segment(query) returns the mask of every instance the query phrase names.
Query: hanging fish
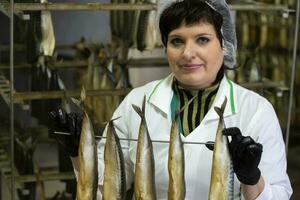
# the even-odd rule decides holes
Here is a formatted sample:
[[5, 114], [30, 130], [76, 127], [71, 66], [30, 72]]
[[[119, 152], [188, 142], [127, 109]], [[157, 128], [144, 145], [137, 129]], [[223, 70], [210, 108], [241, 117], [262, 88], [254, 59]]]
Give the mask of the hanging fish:
[[[36, 65], [34, 65], [32, 69], [31, 84], [31, 91], [42, 91], [43, 89], [41, 84], [42, 70], [42, 65], [44, 65], [44, 57], [42, 56], [40, 56], [37, 61]], [[42, 100], [32, 100], [31, 103], [31, 112], [33, 117], [39, 118], [42, 108]]]
[[[139, 10], [135, 10], [133, 15], [133, 19], [130, 26], [131, 28], [130, 27], [131, 32], [130, 34], [132, 42], [132, 45], [130, 45], [134, 48], [137, 48], [137, 40], [138, 26], [139, 18], [141, 11]], [[143, 3], [143, 0], [130, 0], [130, 3], [137, 4]]]
[[255, 48], [259, 45], [259, 27], [257, 23], [259, 16], [257, 13], [252, 12], [248, 12], [248, 19], [247, 19], [249, 22], [249, 33], [250, 47]]
[[[137, 38], [137, 48], [139, 51], [150, 50], [150, 51], [154, 49], [156, 44], [157, 37], [156, 30], [156, 10], [152, 10], [150, 11], [141, 11], [138, 21]], [[153, 4], [157, 4], [157, 0], [145, 0], [144, 3]]]
[[250, 27], [248, 19], [249, 19], [247, 14], [246, 12], [244, 13], [245, 12], [241, 13], [242, 30], [242, 47], [244, 47], [244, 48], [248, 46], [250, 42]]
[[[269, 25], [268, 32], [267, 41], [268, 39], [267, 43], [267, 47], [271, 48], [272, 49], [277, 49], [279, 44], [278, 34], [278, 30], [273, 25], [273, 27]], [[268, 17], [268, 23], [271, 24], [276, 24], [277, 22], [275, 18], [276, 18], [276, 16], [270, 15], [266, 16]]]
[[168, 195], [168, 200], [184, 200], [186, 194], [184, 170], [185, 168], [185, 162], [184, 149], [183, 144], [181, 139], [180, 126], [178, 123], [178, 117], [181, 112], [193, 101], [195, 97], [194, 97], [182, 108], [180, 110], [175, 116], [172, 122], [172, 124], [170, 134], [170, 143], [169, 147], [168, 166], [169, 180]]
[[268, 38], [267, 39], [268, 33], [268, 19], [266, 14], [261, 14], [260, 19], [261, 26], [260, 27], [260, 33], [259, 46], [262, 48], [266, 47], [267, 42]]
[[105, 165], [104, 172], [103, 195], [103, 200], [121, 200], [125, 199], [126, 195], [126, 180], [125, 167], [124, 158], [119, 139], [114, 127], [114, 123], [112, 122], [117, 119], [109, 121], [106, 134], [107, 132], [104, 154], [104, 161]]
[[[125, 42], [128, 42], [128, 47], [131, 47], [133, 44], [132, 31], [133, 31], [135, 12], [137, 11], [124, 11], [124, 34], [123, 38]], [[134, 5], [136, 4], [135, 0], [125, 0], [125, 3], [128, 3]]]
[[[117, 14], [117, 30], [118, 32], [116, 33], [117, 37], [123, 39], [124, 31], [124, 11], [122, 10], [118, 10], [116, 14]], [[118, 5], [119, 4], [125, 3], [125, 0], [117, 0], [118, 1]]]
[[[52, 56], [54, 51], [55, 45], [55, 38], [52, 21], [51, 14], [51, 12], [49, 11], [41, 11], [41, 26], [42, 40], [40, 46], [40, 53], [41, 53], [46, 56]], [[41, 0], [41, 3], [48, 3], [48, 1], [46, 0]]]
[[[91, 122], [87, 113], [82, 106], [83, 110], [83, 118], [81, 132], [80, 136], [79, 151], [78, 155], [79, 157], [79, 173], [77, 185], [77, 192], [76, 196], [78, 200], [96, 200], [97, 198], [98, 179], [97, 158], [97, 150], [93, 126]], [[81, 93], [81, 100], [80, 104], [83, 104], [85, 97], [85, 90], [83, 89]]]
[[258, 61], [257, 63], [256, 59], [253, 59], [252, 63], [250, 65], [249, 77], [248, 81], [251, 82], [257, 82], [262, 80], [261, 70], [261, 66], [260, 68]]
[[[49, 70], [51, 71], [50, 75], [51, 73], [50, 81], [49, 79], [48, 91], [56, 91], [61, 90], [61, 88], [59, 82], [59, 78], [58, 74], [57, 69]], [[50, 113], [52, 111], [57, 109], [61, 104], [61, 99], [48, 99], [50, 100], [45, 100], [46, 105], [45, 110], [46, 108], [46, 113]], [[52, 119], [47, 119], [47, 123], [50, 127], [50, 120]]]
[[[120, 31], [119, 32], [118, 21], [118, 12], [120, 11], [111, 11], [110, 14], [110, 22], [111, 32], [112, 36], [118, 36], [118, 35]], [[113, 4], [117, 4], [118, 2], [118, 0], [111, 0], [112, 5]]]
[[[32, 174], [36, 173], [34, 171], [34, 164], [33, 160], [35, 149], [37, 145], [37, 140], [31, 134], [23, 133], [23, 132], [20, 134], [16, 134], [14, 140], [14, 161], [17, 172], [21, 175]], [[26, 183], [20, 183], [20, 189], [17, 189], [17, 192], [19, 199], [35, 199], [35, 196], [37, 192], [37, 182], [30, 182]], [[28, 191], [28, 194], [25, 194], [21, 191], [24, 190], [24, 189]]]
[[234, 176], [233, 167], [230, 155], [228, 144], [228, 137], [223, 135], [224, 124], [224, 120], [223, 115], [227, 101], [226, 97], [220, 108], [214, 107], [215, 110], [219, 116], [219, 122], [217, 130], [214, 148], [213, 153], [213, 157], [211, 175], [211, 180], [209, 194], [209, 200], [233, 200], [233, 188]]
[[279, 57], [275, 55], [270, 55], [271, 57], [271, 65], [273, 66], [272, 69], [273, 69], [272, 72], [272, 80], [278, 82], [282, 80], [283, 80], [283, 74], [280, 69]]
[[134, 194], [136, 200], [156, 200], [155, 183], [154, 160], [152, 143], [147, 126], [145, 116], [145, 111], [146, 97], [144, 97], [142, 108], [141, 110], [137, 105], [132, 105], [134, 109], [141, 118], [141, 122], [139, 130], [137, 149], [136, 158], [135, 170], [134, 181]]

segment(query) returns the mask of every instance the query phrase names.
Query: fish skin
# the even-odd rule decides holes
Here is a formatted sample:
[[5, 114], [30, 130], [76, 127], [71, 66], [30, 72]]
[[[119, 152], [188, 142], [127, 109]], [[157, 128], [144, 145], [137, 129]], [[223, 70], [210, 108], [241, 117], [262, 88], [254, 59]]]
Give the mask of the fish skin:
[[228, 140], [227, 136], [224, 136], [222, 132], [224, 128], [224, 122], [223, 115], [227, 101], [226, 96], [225, 99], [221, 107], [222, 108], [214, 107], [220, 118], [217, 130], [213, 154], [213, 158], [211, 176], [211, 180], [209, 194], [209, 200], [232, 200], [233, 198], [233, 168], [228, 145]]
[[148, 130], [145, 118], [145, 110], [146, 98], [145, 96], [143, 102], [142, 111], [138, 106], [132, 105], [134, 109], [138, 114], [141, 118], [141, 124], [140, 124], [138, 140], [136, 158], [135, 170], [134, 181], [134, 194], [136, 200], [156, 200], [155, 181], [154, 162], [153, 149], [152, 144]]
[[249, 20], [247, 13], [242, 13], [240, 17], [241, 17], [241, 21], [243, 22], [242, 27], [242, 36], [243, 34], [242, 41], [242, 45], [243, 47], [247, 47], [249, 45], [250, 41], [250, 30], [249, 23], [248, 18]]
[[[137, 36], [139, 27], [138, 25], [139, 21], [139, 17], [141, 12], [140, 10], [135, 10], [133, 15], [134, 15], [133, 17], [131, 31], [130, 36], [131, 34], [132, 45], [130, 45], [134, 48], [137, 48]], [[130, 3], [136, 4], [140, 4], [144, 2], [141, 0], [131, 0]]]
[[184, 165], [184, 150], [183, 145], [180, 134], [179, 128], [177, 121], [177, 117], [173, 120], [170, 135], [170, 142], [169, 151], [168, 166], [169, 178], [168, 199], [171, 200], [184, 200], [186, 192], [185, 187]]
[[84, 113], [80, 138], [79, 151], [79, 173], [77, 185], [77, 195], [76, 193], [77, 200], [96, 200], [97, 198], [98, 177], [97, 160], [97, 152], [95, 138], [93, 129], [92, 124], [85, 110]]
[[260, 31], [260, 38], [259, 45], [261, 48], [265, 48], [268, 40], [267, 38], [268, 36], [268, 27], [267, 22], [268, 24], [268, 19], [266, 14], [261, 14], [260, 19], [261, 24]]
[[[40, 46], [40, 52], [47, 56], [52, 56], [54, 51], [55, 45], [55, 37], [54, 33], [52, 20], [50, 11], [41, 11], [41, 26], [42, 40]], [[41, 3], [48, 3], [48, 1], [46, 0], [41, 0]]]
[[[139, 17], [138, 21], [137, 38], [137, 48], [139, 51], [150, 50], [150, 51], [154, 49], [156, 44], [157, 37], [156, 30], [156, 12], [155, 10], [153, 11], [141, 11]], [[147, 0], [143, 3], [153, 4], [157, 4], [157, 0]]]
[[[99, 59], [96, 55], [98, 51], [106, 52], [105, 51], [104, 47], [99, 47], [97, 46], [92, 48], [91, 54], [88, 60], [88, 67], [87, 72], [82, 82], [88, 90], [110, 89], [114, 89], [114, 88], [117, 83], [114, 73], [109, 70], [110, 66], [107, 67], [99, 63]], [[93, 118], [96, 122], [96, 124], [102, 124], [110, 120], [115, 109], [116, 109], [117, 105], [113, 104], [114, 96], [99, 96], [95, 97], [87, 97], [85, 103], [87, 104], [89, 113], [92, 114]], [[111, 65], [114, 64], [110, 62], [109, 64]]]
[[170, 142], [169, 149], [168, 166], [169, 178], [168, 199], [171, 200], [184, 200], [185, 198], [186, 192], [185, 177], [184, 172], [185, 174], [185, 159], [183, 143], [182, 143], [180, 130], [179, 127], [178, 120], [179, 114], [185, 110], [194, 100], [196, 97], [196, 95], [190, 99], [188, 103], [183, 106], [176, 114], [174, 120], [173, 118], [170, 134]]
[[113, 120], [111, 120], [108, 125], [107, 132], [107, 136], [104, 153], [104, 161], [105, 165], [104, 172], [103, 198], [103, 200], [121, 200], [125, 199], [126, 195], [126, 182], [125, 167], [124, 158], [119, 139], [114, 127]]

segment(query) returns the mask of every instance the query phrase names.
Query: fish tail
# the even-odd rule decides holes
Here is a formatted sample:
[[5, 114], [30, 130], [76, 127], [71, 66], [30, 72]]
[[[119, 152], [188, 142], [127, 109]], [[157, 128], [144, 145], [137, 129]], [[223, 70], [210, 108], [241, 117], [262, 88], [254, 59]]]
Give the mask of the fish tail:
[[175, 119], [177, 119], [180, 113], [184, 111], [182, 110], [186, 110], [184, 109], [189, 106], [192, 101], [196, 98], [196, 95], [190, 99], [181, 109], [180, 107], [180, 110], [176, 112], [175, 117]]
[[142, 112], [144, 116], [145, 114], [145, 110], [146, 100], [146, 96], [144, 95], [142, 107]]
[[223, 116], [227, 101], [227, 100], [226, 96], [221, 106], [221, 108], [217, 107], [214, 107], [215, 110], [221, 119]]
[[109, 121], [112, 122], [117, 120], [122, 117], [120, 116], [115, 118], [114, 118]]
[[86, 97], [86, 90], [84, 86], [83, 85], [81, 90], [80, 97], [80, 101], [83, 102], [85, 101]]
[[72, 102], [78, 107], [80, 108], [81, 106], [81, 102], [78, 100], [72, 97], [70, 98], [71, 102]]
[[145, 113], [145, 108], [146, 100], [146, 96], [144, 96], [142, 107], [142, 109], [139, 107], [133, 104], [132, 105], [133, 108], [142, 119], [144, 119]]
[[139, 109], [141, 108], [133, 104], [132, 106], [136, 113], [141, 117], [143, 117], [143, 113], [141, 109]]

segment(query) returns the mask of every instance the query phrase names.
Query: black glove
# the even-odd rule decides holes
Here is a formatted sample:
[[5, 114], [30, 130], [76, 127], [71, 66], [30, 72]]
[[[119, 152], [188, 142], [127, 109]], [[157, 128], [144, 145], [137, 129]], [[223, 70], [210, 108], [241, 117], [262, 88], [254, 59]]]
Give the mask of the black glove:
[[234, 172], [236, 173], [237, 177], [241, 183], [249, 185], [253, 185], [257, 184], [260, 178], [261, 173], [258, 167], [260, 161], [263, 147], [260, 143], [256, 143], [250, 136], [242, 136], [240, 129], [236, 127], [231, 127], [233, 128], [228, 128], [223, 130], [223, 134], [228, 136], [232, 136], [232, 140], [229, 144], [229, 149], [232, 157]]
[[[52, 120], [50, 131], [52, 135], [57, 141], [66, 151], [71, 157], [77, 157], [78, 155], [79, 144], [80, 138], [81, 128], [83, 115], [80, 113], [72, 113], [68, 114], [62, 109], [60, 108], [56, 110], [51, 112], [50, 111], [50, 115]], [[53, 133], [56, 131], [57, 132], [61, 132], [70, 133], [70, 135], [57, 134]]]

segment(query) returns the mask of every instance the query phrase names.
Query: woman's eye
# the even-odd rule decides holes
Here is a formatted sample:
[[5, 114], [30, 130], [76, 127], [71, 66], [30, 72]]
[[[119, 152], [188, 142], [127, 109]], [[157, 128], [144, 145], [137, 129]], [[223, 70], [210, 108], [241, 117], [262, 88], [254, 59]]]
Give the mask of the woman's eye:
[[182, 44], [184, 42], [182, 40], [178, 38], [173, 38], [175, 39], [171, 39], [170, 43], [175, 46], [178, 46]]
[[209, 42], [211, 40], [209, 38], [205, 37], [200, 37], [197, 39], [197, 43], [200, 44], [205, 44]]

